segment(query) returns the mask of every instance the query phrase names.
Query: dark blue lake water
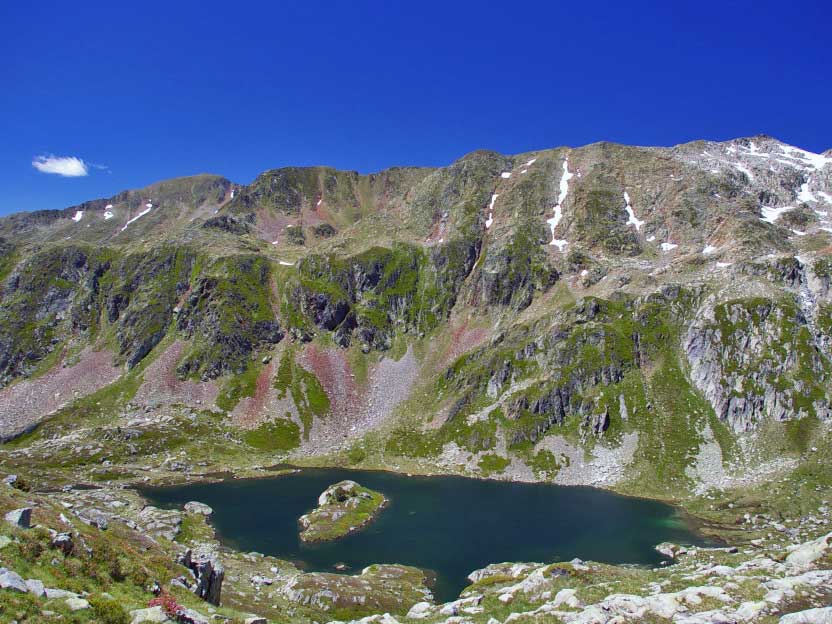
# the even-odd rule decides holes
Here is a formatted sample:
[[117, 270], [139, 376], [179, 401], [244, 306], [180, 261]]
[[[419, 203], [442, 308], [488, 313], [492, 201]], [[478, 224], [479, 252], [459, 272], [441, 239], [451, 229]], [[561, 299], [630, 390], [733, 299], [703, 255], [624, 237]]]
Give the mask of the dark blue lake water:
[[[690, 544], [704, 544], [673, 507], [655, 501], [625, 497], [592, 488], [477, 480], [458, 477], [411, 477], [393, 473], [331, 469], [305, 469], [298, 473], [269, 478], [235, 480], [139, 490], [156, 505], [171, 508], [195, 499], [214, 508], [212, 522], [225, 545], [244, 551], [253, 551], [301, 562], [307, 570], [332, 571], [335, 563], [344, 562], [355, 572], [372, 563], [400, 563], [432, 570], [436, 575], [435, 595], [441, 600], [452, 600], [468, 583], [465, 577], [472, 571], [491, 563], [506, 561], [553, 562], [578, 558], [602, 562], [657, 565], [662, 559], [653, 546], [663, 541]], [[375, 522], [362, 531], [335, 542], [307, 545], [299, 541], [297, 519], [316, 505], [318, 496], [328, 485], [347, 478], [384, 493], [391, 502]]]

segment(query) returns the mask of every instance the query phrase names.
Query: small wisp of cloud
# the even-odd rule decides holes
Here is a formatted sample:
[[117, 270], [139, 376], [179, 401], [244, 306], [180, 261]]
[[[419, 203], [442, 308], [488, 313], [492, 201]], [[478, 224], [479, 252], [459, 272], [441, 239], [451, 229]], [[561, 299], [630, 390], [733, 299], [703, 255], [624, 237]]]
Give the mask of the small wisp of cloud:
[[42, 155], [34, 158], [32, 162], [32, 166], [39, 171], [43, 173], [53, 174], [65, 177], [81, 177], [89, 175], [89, 165], [83, 160], [76, 157], [60, 157], [52, 155]]

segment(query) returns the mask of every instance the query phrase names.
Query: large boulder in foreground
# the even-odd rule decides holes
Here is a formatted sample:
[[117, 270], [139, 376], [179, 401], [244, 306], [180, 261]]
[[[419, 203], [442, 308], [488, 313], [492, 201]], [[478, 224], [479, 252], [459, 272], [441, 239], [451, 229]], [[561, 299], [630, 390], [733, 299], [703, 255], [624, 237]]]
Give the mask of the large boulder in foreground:
[[372, 522], [389, 502], [383, 494], [366, 488], [351, 480], [345, 480], [330, 486], [318, 497], [318, 508], [298, 519], [301, 527], [300, 540], [307, 542], [317, 542], [337, 539], [357, 531]]

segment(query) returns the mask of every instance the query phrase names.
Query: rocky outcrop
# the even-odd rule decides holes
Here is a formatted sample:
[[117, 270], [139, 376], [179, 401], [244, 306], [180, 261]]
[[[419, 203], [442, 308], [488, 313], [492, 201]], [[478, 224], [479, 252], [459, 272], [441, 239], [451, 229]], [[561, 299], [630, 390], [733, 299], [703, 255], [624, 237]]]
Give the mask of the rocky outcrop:
[[177, 561], [190, 571], [195, 581], [191, 591], [203, 600], [215, 605], [219, 605], [225, 573], [224, 568], [217, 555], [213, 552], [195, 553], [189, 548]]
[[751, 431], [764, 419], [786, 420], [811, 415], [829, 419], [832, 415], [825, 388], [830, 375], [829, 363], [818, 349], [804, 315], [795, 303], [761, 298], [750, 298], [715, 304], [712, 300], [705, 304], [683, 339], [683, 349], [690, 367], [690, 377], [709, 402], [720, 419], [726, 422], [737, 432]]

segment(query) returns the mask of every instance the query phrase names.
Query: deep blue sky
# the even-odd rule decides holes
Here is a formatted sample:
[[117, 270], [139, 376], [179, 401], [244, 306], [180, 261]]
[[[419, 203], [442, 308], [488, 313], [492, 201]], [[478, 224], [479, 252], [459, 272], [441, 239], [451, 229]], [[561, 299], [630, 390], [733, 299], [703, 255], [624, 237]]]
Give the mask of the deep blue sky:
[[[832, 46], [830, 40], [831, 2], [649, 2], [315, 2], [114, 2], [0, 2], [0, 214], [27, 209], [58, 208], [174, 176], [213, 171], [245, 184], [265, 169], [287, 165], [325, 164], [369, 173], [393, 165], [443, 165], [476, 148], [512, 153], [560, 145], [579, 145], [603, 139], [641, 145], [668, 145], [698, 138], [724, 139], [764, 132], [814, 152], [832, 148]], [[34, 156], [74, 156], [109, 169], [91, 168], [88, 177], [65, 178], [34, 170]]]

